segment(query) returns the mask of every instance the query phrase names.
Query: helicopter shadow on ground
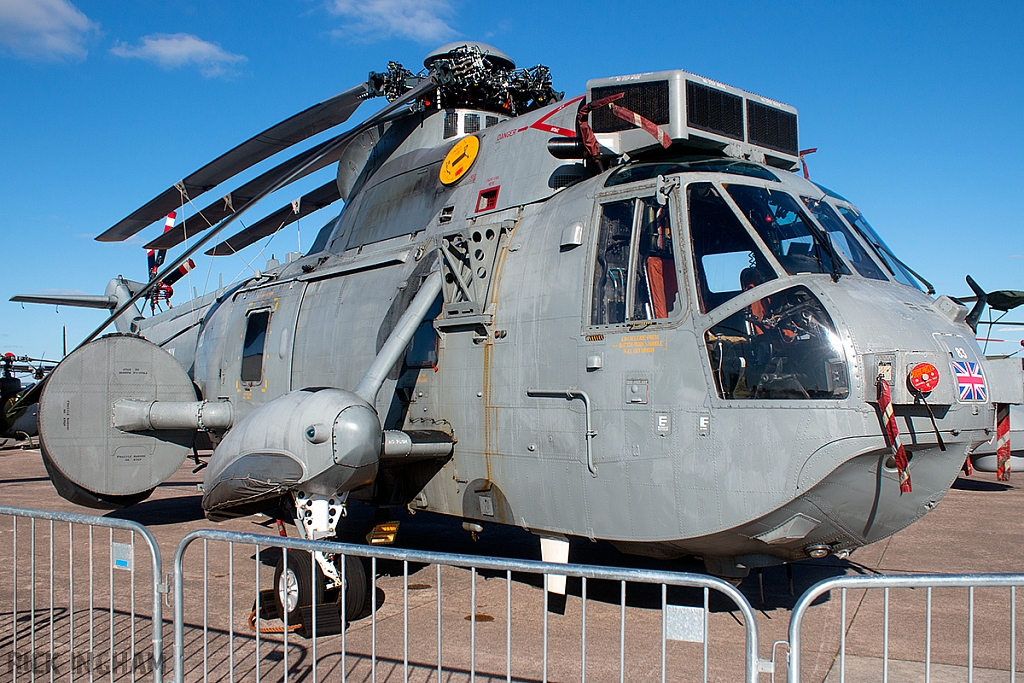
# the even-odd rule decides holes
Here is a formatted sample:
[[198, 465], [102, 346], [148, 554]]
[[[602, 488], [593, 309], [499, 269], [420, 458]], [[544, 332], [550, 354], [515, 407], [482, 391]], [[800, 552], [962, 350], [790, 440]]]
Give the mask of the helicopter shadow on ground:
[[1013, 486], [1005, 483], [958, 477], [953, 483], [951, 488], [958, 490], [980, 492], [999, 492], [1011, 490]]
[[204, 519], [204, 513], [201, 506], [202, 496], [197, 495], [151, 500], [147, 500], [129, 507], [108, 512], [104, 517], [134, 521], [146, 526], [160, 526], [191, 522]]
[[[491, 524], [475, 537], [462, 528], [460, 519], [426, 513], [410, 514], [403, 511], [393, 515], [400, 524], [395, 546], [406, 549], [540, 561], [539, 541], [535, 535], [518, 527]], [[777, 609], [790, 610], [803, 591], [821, 580], [850, 573], [866, 573], [870, 570], [848, 560], [826, 558], [793, 564], [791, 574], [782, 566], [767, 567], [760, 572], [754, 571], [738, 586], [753, 608], [766, 612]], [[691, 558], [665, 560], [622, 554], [608, 542], [571, 539], [570, 562], [577, 564], [682, 572], [706, 575], [702, 562]], [[661, 610], [662, 600], [660, 584], [631, 583], [627, 583], [626, 606], [644, 609]], [[587, 599], [618, 605], [621, 600], [621, 584], [617, 581], [588, 579], [587, 584]], [[704, 606], [703, 588], [668, 586], [667, 603], [675, 605]], [[731, 599], [715, 590], [710, 590], [708, 604], [711, 612], [731, 612], [737, 609]], [[405, 571], [402, 561], [377, 560], [377, 575], [400, 577]], [[544, 575], [512, 571], [512, 581], [543, 589]], [[570, 576], [567, 581], [567, 595], [582, 597], [582, 579]], [[505, 578], [505, 571], [477, 570], [482, 578]], [[410, 577], [428, 565], [410, 562], [408, 570]], [[818, 597], [815, 603], [828, 602], [829, 596]], [[792, 575], [793, 593], [789, 592]]]

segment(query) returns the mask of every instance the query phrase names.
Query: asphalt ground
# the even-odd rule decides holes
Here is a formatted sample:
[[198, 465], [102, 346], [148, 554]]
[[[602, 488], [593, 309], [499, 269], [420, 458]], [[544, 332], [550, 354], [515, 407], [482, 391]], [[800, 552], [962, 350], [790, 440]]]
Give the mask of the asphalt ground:
[[[183, 556], [185, 680], [350, 681], [573, 680], [660, 680], [664, 642], [665, 679], [728, 681], [743, 680], [744, 629], [740, 612], [727, 598], [712, 591], [707, 598], [707, 659], [702, 643], [662, 639], [662, 592], [659, 586], [628, 585], [592, 580], [586, 583], [570, 578], [564, 615], [545, 611], [541, 576], [378, 560], [370, 568], [376, 577], [372, 601], [343, 633], [312, 639], [284, 632], [278, 619], [261, 620], [259, 635], [250, 626], [257, 587], [271, 589], [280, 551], [271, 547], [198, 541]], [[142, 539], [134, 539], [133, 571], [112, 568], [133, 539], [125, 532], [38, 521], [0, 517], [0, 680], [100, 680], [150, 680], [151, 573]], [[821, 597], [809, 610], [802, 630], [804, 681], [840, 681], [840, 638], [845, 629], [845, 681], [895, 680], [924, 681], [926, 658], [932, 682], [967, 681], [969, 661], [977, 682], [1011, 681], [1011, 618], [1024, 635], [1024, 603], [1007, 588], [931, 590], [931, 625], [925, 589], [850, 590]], [[792, 606], [803, 592], [823, 578], [861, 574], [1020, 572], [1024, 547], [1023, 492], [1017, 481], [997, 482], [991, 473], [960, 478], [934, 511], [890, 539], [856, 551], [847, 559], [812, 560], [751, 574], [739, 587], [756, 612], [761, 658], [771, 659], [774, 643], [786, 640]], [[190, 531], [211, 528], [277, 536], [277, 525], [251, 517], [215, 524], [203, 518], [197, 485], [203, 479], [189, 460], [145, 502], [125, 510], [105, 513], [75, 506], [59, 497], [48, 480], [37, 449], [0, 448], [0, 505], [127, 518], [147, 526], [161, 547], [163, 574], [170, 572], [177, 543]], [[400, 512], [397, 547], [531, 560], [540, 559], [538, 538], [520, 528], [489, 526], [475, 538], [455, 518]], [[666, 562], [621, 554], [607, 543], [572, 540], [571, 563], [689, 572], [702, 571], [698, 562]], [[343, 540], [359, 541], [374, 521], [370, 510], [354, 504], [344, 522]], [[668, 604], [701, 609], [705, 599], [701, 590], [670, 587], [663, 594]], [[173, 640], [170, 605], [163, 607], [165, 679], [170, 680]], [[777, 646], [775, 680], [785, 680], [785, 648]], [[1024, 637], [1015, 636], [1016, 670], [1024, 671]], [[586, 609], [586, 639], [580, 637]]]

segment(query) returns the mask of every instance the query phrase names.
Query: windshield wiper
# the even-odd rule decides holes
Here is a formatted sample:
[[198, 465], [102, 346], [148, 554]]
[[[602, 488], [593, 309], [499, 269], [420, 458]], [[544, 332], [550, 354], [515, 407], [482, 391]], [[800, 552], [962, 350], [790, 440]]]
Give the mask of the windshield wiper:
[[934, 295], [936, 291], [930, 282], [925, 279], [919, 274], [903, 262], [890, 251], [886, 249], [886, 253], [901, 267], [914, 277], [926, 287], [928, 296]]

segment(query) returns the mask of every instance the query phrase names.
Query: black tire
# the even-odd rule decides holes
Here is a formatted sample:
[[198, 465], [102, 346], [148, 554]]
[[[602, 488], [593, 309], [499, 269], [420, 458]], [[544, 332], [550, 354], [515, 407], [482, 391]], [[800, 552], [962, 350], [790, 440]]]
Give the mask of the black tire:
[[[296, 625], [300, 626], [299, 633], [308, 638], [311, 625], [306, 625], [302, 610], [323, 602], [325, 579], [319, 566], [309, 552], [297, 550], [287, 550], [287, 570], [285, 566], [285, 554], [279, 561], [275, 570], [273, 587], [275, 601], [280, 618], [284, 621], [287, 609], [287, 622], [290, 627]], [[288, 594], [288, 600], [286, 605], [284, 592]]]
[[[344, 625], [363, 617], [368, 613], [367, 604], [370, 588], [365, 567], [362, 558], [356, 556], [348, 555], [344, 557], [344, 589], [338, 592], [337, 606]], [[341, 573], [341, 556], [336, 559]]]

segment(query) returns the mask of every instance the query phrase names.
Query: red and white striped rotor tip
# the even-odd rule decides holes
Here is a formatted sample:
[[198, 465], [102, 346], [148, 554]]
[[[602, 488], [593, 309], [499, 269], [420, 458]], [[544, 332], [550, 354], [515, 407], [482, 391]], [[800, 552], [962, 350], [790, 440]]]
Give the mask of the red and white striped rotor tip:
[[176, 211], [172, 211], [167, 214], [165, 221], [164, 233], [170, 230], [174, 227], [176, 217]]

